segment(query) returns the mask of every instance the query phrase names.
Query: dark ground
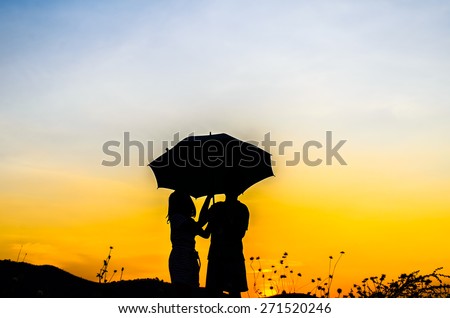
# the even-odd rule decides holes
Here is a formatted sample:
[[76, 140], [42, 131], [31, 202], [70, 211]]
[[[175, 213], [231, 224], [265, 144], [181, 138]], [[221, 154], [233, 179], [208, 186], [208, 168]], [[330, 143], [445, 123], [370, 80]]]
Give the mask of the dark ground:
[[[49, 298], [167, 298], [190, 297], [200, 298], [211, 297], [204, 288], [199, 288], [186, 294], [185, 290], [181, 291], [173, 285], [156, 278], [152, 279], [144, 279], [128, 280], [106, 283], [100, 283], [87, 280], [76, 276], [54, 266], [48, 265], [35, 265], [23, 262], [17, 262], [9, 260], [0, 260], [0, 298], [36, 298], [40, 297]], [[310, 297], [310, 295], [300, 294], [281, 294], [273, 297]], [[224, 293], [222, 297], [228, 297]]]
[[[0, 260], [0, 298], [12, 297], [31, 298], [38, 297], [61, 298], [77, 298], [81, 297], [86, 298], [127, 298], [131, 297], [135, 298], [144, 297], [156, 298], [181, 297], [187, 295], [180, 295], [178, 290], [172, 284], [156, 279], [142, 279], [105, 283], [100, 283], [86, 280], [71, 274], [54, 266], [46, 265], [34, 265], [22, 262], [16, 262], [8, 260]], [[208, 297], [204, 289], [200, 288], [188, 296], [194, 297]]]

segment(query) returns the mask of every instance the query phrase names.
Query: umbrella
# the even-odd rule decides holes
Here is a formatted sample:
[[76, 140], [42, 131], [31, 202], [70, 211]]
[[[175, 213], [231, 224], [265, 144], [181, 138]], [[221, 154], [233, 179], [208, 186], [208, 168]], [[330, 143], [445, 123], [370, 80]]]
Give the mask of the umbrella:
[[196, 198], [210, 194], [218, 194], [230, 192], [242, 193], [252, 185], [268, 177], [273, 176], [270, 154], [254, 145], [235, 138], [227, 134], [218, 134], [199, 136], [190, 136], [180, 141], [172, 148], [153, 161], [149, 165], [153, 171], [157, 181], [158, 187], [181, 190]]

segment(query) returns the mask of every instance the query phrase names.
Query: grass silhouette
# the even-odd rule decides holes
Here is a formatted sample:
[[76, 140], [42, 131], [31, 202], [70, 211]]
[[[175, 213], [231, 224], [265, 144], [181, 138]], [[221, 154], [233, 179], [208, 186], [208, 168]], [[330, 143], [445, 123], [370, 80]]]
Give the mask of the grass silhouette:
[[420, 271], [415, 271], [409, 274], [401, 274], [397, 279], [390, 282], [386, 282], [386, 275], [382, 274], [380, 277], [376, 276], [363, 279], [362, 284], [354, 284], [355, 291], [351, 290], [345, 297], [372, 298], [446, 298], [450, 297], [450, 276], [445, 274], [440, 273], [442, 267], [436, 269], [431, 273], [423, 275], [419, 275]]

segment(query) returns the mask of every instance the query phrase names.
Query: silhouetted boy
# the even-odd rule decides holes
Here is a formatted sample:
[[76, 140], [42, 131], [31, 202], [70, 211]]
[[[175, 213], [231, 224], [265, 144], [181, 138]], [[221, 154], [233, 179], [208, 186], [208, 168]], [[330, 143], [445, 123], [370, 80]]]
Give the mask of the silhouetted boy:
[[238, 200], [239, 193], [230, 192], [226, 194], [226, 201], [213, 204], [209, 210], [209, 222], [205, 232], [210, 232], [211, 236], [211, 242], [208, 257], [208, 264], [206, 282], [206, 287], [213, 296], [217, 296], [222, 295], [224, 291], [228, 292], [231, 297], [241, 297], [240, 293], [248, 290], [242, 240], [248, 227], [249, 217], [249, 211], [247, 207]]

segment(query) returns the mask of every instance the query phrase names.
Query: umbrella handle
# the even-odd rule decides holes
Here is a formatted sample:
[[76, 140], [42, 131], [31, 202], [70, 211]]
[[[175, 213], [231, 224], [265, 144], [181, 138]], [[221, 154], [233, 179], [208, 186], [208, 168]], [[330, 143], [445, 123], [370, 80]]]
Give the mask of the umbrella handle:
[[214, 194], [212, 200], [213, 198], [213, 204], [215, 204], [215, 196]]

